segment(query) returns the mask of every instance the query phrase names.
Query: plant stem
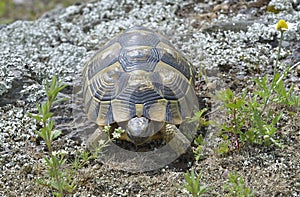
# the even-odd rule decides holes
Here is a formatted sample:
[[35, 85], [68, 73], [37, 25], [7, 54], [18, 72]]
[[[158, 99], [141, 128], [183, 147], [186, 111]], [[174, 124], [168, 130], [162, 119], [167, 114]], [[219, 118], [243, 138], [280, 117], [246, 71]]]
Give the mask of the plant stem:
[[[234, 130], [235, 144], [237, 149], [239, 150], [238, 136], [238, 132], [237, 128], [238, 130], [237, 119], [237, 109], [234, 109], [233, 113], [234, 119]], [[235, 105], [236, 104], [236, 100], [234, 100]]]
[[[56, 162], [53, 162], [56, 164], [54, 165], [55, 177], [56, 181], [60, 195], [61, 196], [63, 196], [63, 186], [61, 182], [61, 180], [59, 176], [59, 172], [58, 171], [60, 170], [60, 166], [58, 162], [57, 164], [58, 161], [56, 159], [58, 158], [52, 158], [56, 160]], [[51, 157], [55, 157], [54, 155], [51, 155]], [[52, 152], [50, 153], [52, 154]]]
[[276, 59], [276, 61], [274, 69], [274, 76], [272, 85], [274, 85], [275, 75], [277, 70], [278, 62], [278, 61], [280, 54], [282, 46], [283, 34], [284, 31], [280, 31], [280, 39], [278, 53]]
[[269, 102], [270, 98], [272, 95], [278, 80], [276, 81], [275, 82], [276, 78], [276, 74], [278, 65], [278, 62], [282, 46], [283, 35], [284, 31], [280, 31], [280, 37], [278, 53], [276, 58], [276, 62], [274, 68], [273, 74], [273, 78], [271, 86], [270, 92], [265, 102], [264, 103], [263, 109], [262, 110], [260, 114], [260, 116], [262, 116]]
[[[46, 120], [43, 122], [44, 128], [46, 131], [47, 137], [46, 142], [48, 150], [52, 157], [53, 148], [52, 150], [52, 142], [51, 135], [52, 131], [49, 129], [48, 128], [47, 124], [47, 120]], [[52, 102], [48, 96], [48, 105], [46, 114], [48, 114], [49, 113], [52, 106]]]

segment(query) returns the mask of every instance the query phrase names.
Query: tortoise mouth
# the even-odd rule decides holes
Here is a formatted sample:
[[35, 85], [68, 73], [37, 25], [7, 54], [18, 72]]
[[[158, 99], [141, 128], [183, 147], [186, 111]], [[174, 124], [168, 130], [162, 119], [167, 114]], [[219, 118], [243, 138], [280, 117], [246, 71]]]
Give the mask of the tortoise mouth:
[[141, 145], [144, 144], [149, 141], [150, 137], [151, 136], [147, 137], [141, 137], [128, 135], [128, 136], [130, 140], [131, 141], [133, 141], [131, 142], [137, 145]]

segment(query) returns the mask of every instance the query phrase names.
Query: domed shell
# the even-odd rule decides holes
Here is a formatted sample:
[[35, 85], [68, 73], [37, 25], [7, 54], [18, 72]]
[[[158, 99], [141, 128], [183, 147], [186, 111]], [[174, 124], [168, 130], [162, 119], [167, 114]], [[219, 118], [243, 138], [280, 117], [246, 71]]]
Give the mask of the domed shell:
[[165, 122], [177, 125], [181, 124], [186, 117], [191, 117], [198, 104], [197, 96], [194, 90], [194, 68], [173, 46], [165, 37], [151, 30], [141, 27], [134, 27], [119, 35], [110, 41], [100, 50], [86, 63], [83, 74], [83, 90], [84, 106], [90, 120], [100, 125], [106, 125], [114, 123], [125, 122], [135, 117], [145, 117], [151, 120], [161, 122]]

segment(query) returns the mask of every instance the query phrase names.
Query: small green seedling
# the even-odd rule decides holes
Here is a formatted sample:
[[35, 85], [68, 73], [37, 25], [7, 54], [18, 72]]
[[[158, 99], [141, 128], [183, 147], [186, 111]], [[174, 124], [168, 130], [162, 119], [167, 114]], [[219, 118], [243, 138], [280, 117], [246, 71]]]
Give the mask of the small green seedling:
[[186, 183], [185, 183], [183, 187], [189, 192], [191, 193], [193, 197], [199, 197], [205, 193], [207, 192], [207, 188], [204, 186], [202, 186], [200, 185], [201, 173], [200, 174], [196, 176], [194, 170], [191, 170], [191, 172], [188, 172], [184, 175]]
[[243, 178], [239, 176], [237, 172], [233, 172], [228, 174], [228, 178], [227, 182], [223, 187], [230, 197], [250, 197], [254, 196], [254, 193], [249, 187], [245, 186], [245, 182]]
[[[200, 158], [203, 145], [205, 143], [202, 135], [200, 134], [194, 139], [194, 143], [196, 147], [192, 149], [194, 150], [193, 151], [196, 161], [199, 161]], [[191, 120], [191, 122], [193, 122], [197, 123], [198, 127], [202, 126], [206, 126], [209, 125], [209, 121], [203, 118], [204, 113], [208, 110], [205, 108], [201, 110], [195, 113], [195, 114]]]

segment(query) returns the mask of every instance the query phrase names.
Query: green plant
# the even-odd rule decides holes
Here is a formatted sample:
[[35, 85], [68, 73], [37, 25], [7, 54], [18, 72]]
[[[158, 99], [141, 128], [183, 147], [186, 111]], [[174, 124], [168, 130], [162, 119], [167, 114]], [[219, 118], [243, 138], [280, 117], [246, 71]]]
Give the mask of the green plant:
[[[194, 145], [197, 147], [193, 148], [193, 150], [194, 156], [197, 162], [198, 161], [199, 161], [201, 154], [200, 155], [202, 148], [203, 144], [205, 143], [202, 135], [200, 133], [194, 140]], [[197, 123], [198, 126], [205, 126], [209, 125], [209, 121], [203, 118], [204, 113], [208, 110], [205, 108], [201, 110], [195, 113], [195, 114], [191, 120], [191, 122], [193, 122]]]
[[[45, 177], [36, 181], [40, 184], [47, 186], [55, 190], [52, 195], [59, 196], [63, 196], [65, 192], [70, 193], [75, 190], [76, 187], [75, 182], [73, 177], [77, 170], [81, 168], [85, 165], [92, 159], [98, 158], [98, 154], [103, 147], [113, 140], [120, 137], [124, 130], [120, 128], [115, 129], [111, 137], [107, 140], [99, 143], [100, 146], [95, 149], [91, 154], [86, 151], [80, 151], [78, 157], [77, 155], [71, 165], [67, 165], [66, 153], [62, 151], [57, 151], [53, 150], [53, 141], [61, 135], [61, 131], [57, 130], [54, 130], [54, 121], [51, 119], [53, 115], [51, 111], [52, 106], [66, 100], [67, 99], [57, 99], [58, 93], [66, 87], [66, 85], [62, 85], [54, 75], [50, 85], [47, 81], [45, 88], [47, 96], [47, 101], [41, 104], [37, 104], [38, 114], [27, 113], [29, 116], [33, 118], [42, 125], [42, 128], [35, 133], [44, 140], [46, 144], [49, 154], [44, 156], [45, 168], [47, 169], [47, 173]], [[110, 132], [110, 126], [106, 126], [103, 130], [108, 133]]]
[[[290, 87], [288, 91], [286, 90], [283, 79], [287, 76], [288, 72], [300, 64], [300, 62], [299, 62], [292, 66], [287, 68], [283, 73], [284, 74], [281, 74], [277, 72], [278, 62], [279, 59], [282, 46], [283, 36], [284, 32], [288, 30], [288, 26], [286, 22], [283, 20], [279, 20], [276, 26], [276, 30], [280, 31], [280, 36], [278, 53], [276, 58], [276, 62], [274, 68], [274, 72], [273, 79], [271, 85], [268, 86], [266, 82], [266, 77], [261, 80], [257, 80], [255, 81], [262, 90], [267, 92], [266, 96], [265, 97], [263, 110], [262, 110], [261, 114], [263, 114], [269, 103], [267, 102], [272, 101], [278, 103], [282, 105], [290, 106], [296, 106], [299, 110], [300, 106], [299, 105], [300, 95], [296, 96], [298, 95], [293, 94], [293, 86]], [[273, 96], [274, 91], [276, 92], [275, 96]]]
[[3, 0], [1, 1], [0, 2], [0, 18], [4, 17], [9, 16], [13, 13], [10, 13], [13, 11], [14, 5], [14, 4], [13, 0]]
[[[238, 136], [244, 134], [243, 129], [245, 125], [245, 121], [247, 117], [247, 110], [245, 109], [246, 105], [245, 99], [246, 95], [245, 92], [241, 97], [237, 97], [230, 89], [226, 89], [225, 91], [220, 91], [216, 92], [216, 98], [222, 101], [223, 101], [224, 105], [227, 110], [229, 121], [221, 125], [221, 129], [226, 132], [232, 135], [237, 144], [238, 137]], [[223, 138], [227, 141], [227, 136], [223, 134]], [[239, 149], [239, 144], [236, 145]]]
[[[221, 126], [223, 136], [227, 134], [233, 141], [238, 150], [240, 146], [240, 142], [247, 143], [265, 144], [266, 145], [274, 144], [280, 147], [284, 147], [275, 137], [278, 122], [284, 113], [280, 111], [280, 107], [284, 107], [288, 106], [292, 111], [299, 110], [299, 106], [300, 96], [293, 93], [293, 86], [287, 90], [283, 80], [291, 69], [295, 68], [299, 63], [287, 68], [282, 74], [277, 71], [278, 63], [282, 42], [283, 34], [288, 28], [286, 23], [282, 19], [278, 23], [277, 28], [281, 33], [278, 53], [274, 69], [274, 74], [271, 82], [269, 82], [266, 76], [265, 76], [260, 79], [254, 79], [256, 87], [256, 91], [252, 92], [246, 89], [241, 95], [237, 95], [229, 89], [222, 91], [216, 92], [216, 98], [224, 103], [228, 116], [228, 121]], [[226, 151], [223, 146], [223, 151]]]
[[254, 196], [254, 193], [249, 187], [245, 186], [245, 182], [243, 178], [239, 176], [237, 172], [234, 171], [234, 172], [228, 174], [228, 178], [227, 183], [222, 187], [228, 192], [228, 196], [233, 197], [249, 197]]
[[[235, 95], [231, 90], [228, 89], [224, 91], [217, 92], [217, 98], [223, 101], [226, 108], [229, 120], [220, 127], [223, 131], [223, 135], [228, 133], [234, 141], [235, 145], [238, 149], [240, 145], [239, 143], [240, 141], [244, 142], [261, 144], [270, 145], [270, 141], [271, 142], [281, 147], [281, 144], [274, 138], [276, 130], [276, 126], [279, 120], [282, 115], [282, 112], [276, 112], [272, 109], [268, 109], [267, 114], [262, 114], [264, 103], [260, 102], [257, 96], [250, 97], [246, 97], [246, 92], [240, 97]], [[265, 91], [260, 91], [266, 93], [266, 95], [261, 95], [262, 100], [269, 95]]]
[[223, 137], [224, 141], [218, 144], [218, 146], [215, 150], [216, 154], [221, 155], [222, 155], [226, 154], [230, 152], [230, 148], [229, 148], [231, 143], [230, 140], [229, 140], [227, 135], [223, 135]]
[[72, 161], [73, 166], [72, 164], [74, 170], [76, 170], [80, 169], [89, 163], [90, 160], [95, 159], [98, 157], [98, 154], [101, 149], [97, 149], [91, 154], [90, 152], [83, 150], [85, 151], [79, 151], [77, 156], [75, 158], [73, 162]]
[[191, 193], [193, 197], [199, 197], [205, 193], [207, 192], [207, 188], [204, 186], [202, 186], [200, 185], [201, 173], [197, 176], [195, 174], [194, 170], [191, 170], [191, 172], [188, 172], [184, 175], [186, 183], [185, 181], [185, 184], [183, 186], [187, 191]]
[[53, 152], [51, 144], [52, 144], [53, 140], [57, 138], [61, 133], [61, 131], [57, 130], [53, 130], [54, 128], [54, 120], [50, 120], [53, 115], [53, 114], [50, 110], [52, 106], [58, 103], [67, 100], [65, 99], [61, 99], [57, 100], [56, 98], [59, 92], [64, 89], [67, 85], [62, 85], [58, 82], [56, 77], [54, 75], [51, 82], [51, 86], [47, 81], [45, 88], [47, 96], [47, 101], [41, 104], [37, 104], [36, 106], [38, 110], [39, 114], [35, 115], [33, 114], [29, 114], [31, 117], [42, 123], [42, 127], [40, 130], [35, 132], [45, 141], [49, 152]]
[[205, 112], [207, 112], [207, 109], [205, 108], [201, 109], [200, 111], [196, 111], [194, 115], [191, 120], [191, 122], [195, 122], [198, 123], [198, 126], [207, 126], [209, 124], [209, 120], [208, 122], [207, 120], [203, 118]]
[[204, 140], [202, 135], [201, 134], [194, 139], [194, 143], [196, 147], [193, 149], [193, 153], [196, 160], [196, 161], [200, 161], [199, 160], [201, 156], [202, 146], [204, 144]]
[[54, 130], [54, 120], [50, 120], [53, 114], [50, 110], [52, 106], [56, 104], [65, 100], [66, 99], [57, 99], [58, 93], [66, 87], [56, 80], [58, 79], [54, 76], [52, 79], [50, 86], [47, 81], [45, 88], [47, 95], [47, 101], [41, 104], [37, 104], [38, 114], [34, 114], [28, 113], [29, 116], [33, 118], [37, 121], [41, 123], [42, 127], [40, 130], [36, 131], [36, 134], [44, 140], [49, 151], [49, 155], [43, 157], [46, 165], [48, 174], [46, 175], [49, 177], [42, 179], [37, 179], [40, 184], [46, 185], [56, 190], [56, 191], [52, 193], [56, 196], [63, 196], [65, 191], [69, 192], [74, 190], [76, 186], [74, 184], [73, 180], [70, 179], [70, 174], [63, 171], [63, 167], [66, 161], [65, 154], [64, 152], [58, 152], [54, 151], [52, 145], [53, 141], [61, 135], [61, 131], [57, 130]]

